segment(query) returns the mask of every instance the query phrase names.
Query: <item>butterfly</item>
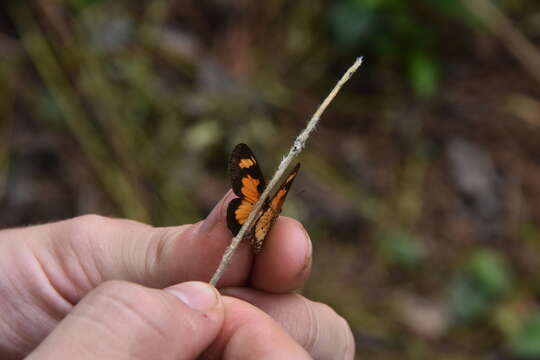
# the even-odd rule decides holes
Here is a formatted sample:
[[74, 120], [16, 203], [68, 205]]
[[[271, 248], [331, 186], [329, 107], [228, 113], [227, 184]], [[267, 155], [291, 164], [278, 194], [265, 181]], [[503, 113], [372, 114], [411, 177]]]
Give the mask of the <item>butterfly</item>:
[[[227, 226], [235, 237], [247, 219], [253, 207], [260, 197], [266, 186], [262, 172], [252, 151], [246, 144], [241, 143], [236, 146], [232, 152], [229, 164], [232, 188], [234, 192], [238, 197], [234, 199], [229, 203], [227, 213]], [[281, 212], [282, 206], [296, 176], [297, 176], [300, 166], [299, 162], [287, 176], [275, 194], [265, 202], [258, 217], [249, 231], [247, 236], [250, 240], [255, 254], [261, 253], [263, 247], [264, 241], [273, 224]]]

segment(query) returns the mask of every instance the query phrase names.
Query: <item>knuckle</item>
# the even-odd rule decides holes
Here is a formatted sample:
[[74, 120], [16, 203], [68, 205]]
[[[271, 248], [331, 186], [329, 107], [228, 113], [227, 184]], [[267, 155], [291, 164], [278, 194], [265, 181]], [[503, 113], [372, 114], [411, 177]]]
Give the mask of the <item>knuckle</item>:
[[[326, 304], [318, 302], [313, 302], [299, 295], [298, 296], [302, 301], [302, 312], [307, 322], [307, 329], [303, 344], [307, 351], [317, 353], [321, 350], [319, 343], [327, 343], [328, 337], [332, 338], [333, 350], [334, 355], [339, 354], [339, 358], [347, 359], [348, 360], [353, 359], [355, 348], [354, 338], [348, 322], [332, 308]], [[321, 358], [328, 358], [326, 355]]]
[[355, 347], [354, 339], [349, 325], [345, 318], [341, 316], [332, 308], [326, 304], [317, 302], [315, 304], [318, 308], [319, 317], [327, 319], [328, 323], [332, 329], [333, 337], [336, 341], [334, 343], [335, 349], [335, 353], [340, 354], [343, 359], [352, 359]]
[[354, 359], [356, 351], [356, 342], [353, 334], [351, 330], [349, 333], [348, 342], [348, 344], [346, 350], [346, 355], [348, 359]]
[[151, 289], [148, 289], [136, 284], [125, 281], [115, 280], [102, 282], [92, 293], [96, 299], [102, 299], [105, 301], [111, 301], [112, 305], [125, 309], [132, 312], [140, 312], [147, 311], [151, 308], [153, 312], [157, 312], [163, 307], [157, 298], [153, 293]]
[[355, 351], [355, 341], [350, 327], [346, 319], [336, 313], [337, 318], [337, 322], [340, 329], [339, 332], [343, 334], [345, 341], [343, 345], [342, 353], [344, 354], [344, 359], [348, 360], [353, 359]]
[[113, 313], [122, 318], [125, 323], [134, 325], [132, 329], [146, 336], [151, 335], [165, 341], [169, 340], [171, 325], [175, 322], [171, 314], [173, 311], [170, 306], [156, 290], [148, 289], [136, 284], [117, 280], [111, 280], [101, 284], [89, 294], [88, 300], [94, 307], [107, 312]]
[[145, 289], [137, 285], [128, 282], [117, 280], [110, 280], [102, 283], [95, 288], [88, 296], [90, 301], [100, 303], [105, 303], [114, 308], [127, 309], [131, 311], [138, 311], [138, 307], [145, 301], [141, 301], [149, 295], [145, 294]]
[[301, 313], [306, 322], [306, 327], [304, 333], [304, 338], [301, 342], [303, 346], [308, 352], [312, 352], [318, 342], [320, 335], [320, 328], [319, 317], [315, 310], [315, 307], [318, 303], [313, 302], [304, 297], [300, 295], [296, 294], [297, 297], [301, 305]]
[[88, 214], [86, 215], [79, 216], [70, 220], [71, 224], [75, 229], [86, 230], [91, 229], [95, 229], [100, 226], [106, 223], [109, 219], [103, 216], [95, 214]]
[[125, 281], [117, 280], [109, 280], [105, 281], [95, 288], [93, 291], [95, 293], [106, 296], [113, 294], [125, 294], [129, 292], [133, 292], [135, 285]]
[[168, 252], [168, 246], [174, 243], [175, 238], [177, 237], [179, 232], [176, 228], [170, 228], [160, 229], [154, 228], [150, 235], [148, 245], [146, 248], [144, 258], [144, 267], [145, 273], [150, 274], [155, 273], [159, 266], [164, 263], [167, 258]]

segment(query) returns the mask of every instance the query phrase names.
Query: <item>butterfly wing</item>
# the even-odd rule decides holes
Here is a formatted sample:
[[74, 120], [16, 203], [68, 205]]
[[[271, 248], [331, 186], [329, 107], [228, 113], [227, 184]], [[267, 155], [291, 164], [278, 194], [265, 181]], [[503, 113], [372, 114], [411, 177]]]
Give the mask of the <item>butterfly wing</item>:
[[229, 204], [227, 214], [227, 223], [229, 228], [233, 235], [236, 235], [249, 215], [253, 206], [257, 201], [266, 186], [262, 172], [254, 155], [250, 148], [245, 144], [241, 143], [236, 146], [232, 152], [229, 164], [231, 179], [231, 185], [234, 192], [239, 198], [233, 199]]
[[300, 163], [295, 166], [295, 167], [288, 175], [278, 190], [265, 206], [262, 214], [256, 222], [251, 240], [255, 254], [257, 254], [261, 252], [265, 239], [273, 224], [281, 212], [283, 204], [295, 178], [296, 178], [300, 167]]

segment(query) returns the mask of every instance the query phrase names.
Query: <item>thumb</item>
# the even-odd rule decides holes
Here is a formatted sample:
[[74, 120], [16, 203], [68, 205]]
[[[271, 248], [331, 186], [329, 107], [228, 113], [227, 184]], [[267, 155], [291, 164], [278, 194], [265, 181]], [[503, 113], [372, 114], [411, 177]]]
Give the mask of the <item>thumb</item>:
[[207, 348], [220, 331], [224, 316], [223, 307], [219, 293], [210, 285], [200, 282], [188, 282], [173, 286], [163, 290], [150, 289], [131, 283], [119, 281], [112, 281], [104, 283], [89, 293], [37, 348], [30, 355], [28, 359], [176, 359], [183, 360], [196, 359], [201, 352]]

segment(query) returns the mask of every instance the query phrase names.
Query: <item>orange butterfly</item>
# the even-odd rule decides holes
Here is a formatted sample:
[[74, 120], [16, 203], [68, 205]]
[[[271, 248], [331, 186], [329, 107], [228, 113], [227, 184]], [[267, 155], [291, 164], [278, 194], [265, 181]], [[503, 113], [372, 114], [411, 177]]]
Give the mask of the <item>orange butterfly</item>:
[[[231, 177], [231, 183], [233, 191], [239, 198], [233, 199], [229, 204], [227, 214], [227, 224], [232, 234], [236, 236], [240, 229], [247, 219], [254, 205], [259, 199], [266, 186], [264, 178], [253, 153], [249, 147], [245, 144], [241, 143], [236, 146], [232, 152], [229, 165]], [[290, 188], [299, 170], [300, 164], [297, 164], [294, 168], [287, 176], [285, 180], [275, 194], [271, 198], [266, 201], [261, 210], [261, 214], [254, 223], [247, 236], [251, 241], [255, 255], [261, 252], [265, 239], [271, 227], [281, 212], [282, 206]]]

